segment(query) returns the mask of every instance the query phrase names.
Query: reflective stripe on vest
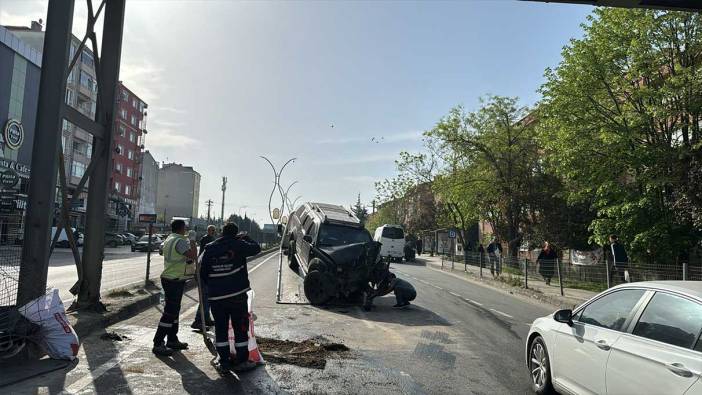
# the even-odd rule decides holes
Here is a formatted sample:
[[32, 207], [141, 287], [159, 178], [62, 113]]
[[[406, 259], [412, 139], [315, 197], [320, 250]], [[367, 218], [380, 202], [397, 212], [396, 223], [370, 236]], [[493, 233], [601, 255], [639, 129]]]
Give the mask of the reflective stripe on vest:
[[240, 267], [238, 268], [228, 272], [222, 273], [217, 273], [209, 274], [210, 279], [211, 278], [216, 277], [223, 277], [227, 276], [232, 275], [240, 271], [243, 267]]

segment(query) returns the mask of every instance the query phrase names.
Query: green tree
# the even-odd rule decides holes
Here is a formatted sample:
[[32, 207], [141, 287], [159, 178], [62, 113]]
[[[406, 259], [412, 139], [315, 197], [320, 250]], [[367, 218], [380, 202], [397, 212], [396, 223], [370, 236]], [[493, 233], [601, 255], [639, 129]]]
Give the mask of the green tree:
[[360, 194], [359, 192], [356, 204], [351, 208], [353, 213], [355, 214], [360, 221], [363, 226], [366, 222], [369, 214], [367, 209], [361, 202]]
[[609, 9], [595, 9], [584, 28], [584, 38], [571, 41], [564, 49], [562, 62], [555, 69], [546, 71], [547, 82], [542, 86], [543, 100], [539, 129], [550, 163], [564, 185], [568, 203], [587, 205], [597, 214], [590, 226], [591, 241], [604, 245], [608, 234], [618, 233], [636, 260], [672, 260], [679, 251], [685, 251], [698, 242], [700, 235], [700, 208], [702, 189], [699, 182], [700, 144], [700, 123], [702, 119], [702, 17], [696, 13]]

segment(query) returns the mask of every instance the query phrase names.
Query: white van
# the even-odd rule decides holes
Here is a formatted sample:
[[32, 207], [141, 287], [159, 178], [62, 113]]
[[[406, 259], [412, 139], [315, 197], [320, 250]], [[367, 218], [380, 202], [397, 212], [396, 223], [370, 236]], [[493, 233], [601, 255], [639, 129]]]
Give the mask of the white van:
[[380, 254], [381, 257], [388, 257], [393, 261], [401, 262], [404, 256], [404, 247], [405, 243], [404, 236], [404, 232], [402, 226], [385, 224], [376, 229], [374, 235], [374, 241], [380, 242], [382, 244]]
[[[68, 248], [70, 247], [67, 236], [65, 228], [62, 228], [61, 233], [60, 233], [56, 243], [56, 247], [64, 248]], [[82, 233], [76, 232], [76, 228], [70, 228], [75, 236], [75, 240], [78, 247], [82, 246], [84, 241], [84, 237]], [[53, 226], [51, 233], [51, 237], [52, 241], [58, 227]]]

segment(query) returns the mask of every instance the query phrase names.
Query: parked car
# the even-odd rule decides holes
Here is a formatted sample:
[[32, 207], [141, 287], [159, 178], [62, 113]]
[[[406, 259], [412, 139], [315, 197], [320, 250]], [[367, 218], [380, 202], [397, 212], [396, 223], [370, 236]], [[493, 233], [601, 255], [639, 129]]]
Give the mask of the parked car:
[[130, 245], [134, 245], [137, 241], [139, 239], [135, 235], [131, 233], [126, 232], [121, 234], [121, 235], [125, 240], [126, 244]]
[[402, 260], [405, 255], [404, 249], [405, 245], [405, 237], [403, 228], [399, 225], [394, 225], [384, 224], [376, 229], [374, 235], [374, 240], [381, 243], [380, 256], [395, 262], [402, 262]]
[[283, 234], [282, 249], [287, 256], [289, 266], [294, 269], [299, 269], [304, 277], [304, 289], [306, 297], [312, 304], [319, 305], [338, 297], [343, 298], [351, 298], [355, 295], [360, 295], [365, 289], [377, 261], [380, 245], [372, 240], [370, 233], [366, 230], [355, 215], [344, 207], [321, 203], [305, 203], [291, 214]]
[[104, 241], [106, 246], [113, 247], [117, 247], [124, 244], [124, 239], [121, 235], [114, 233], [105, 233], [105, 239]]
[[554, 315], [536, 319], [532, 324], [526, 343], [526, 362], [535, 392], [539, 394], [558, 392], [572, 394], [598, 393], [623, 394], [702, 394], [702, 286], [701, 281], [662, 281], [623, 284], [602, 292], [574, 310], [559, 310]]
[[[66, 231], [63, 227], [56, 242], [56, 247], [63, 248], [68, 248], [70, 247], [67, 236]], [[71, 228], [78, 247], [83, 246], [84, 240], [84, 235], [80, 232], [75, 229], [76, 228]], [[52, 227], [51, 236], [52, 241], [57, 229], [57, 227]]]
[[153, 235], [151, 239], [151, 243], [149, 245], [149, 236], [145, 235], [138, 239], [136, 243], [132, 245], [131, 250], [132, 252], [139, 251], [144, 251], [142, 252], [151, 251], [156, 251], [160, 250], [160, 247], [163, 241], [157, 236]]

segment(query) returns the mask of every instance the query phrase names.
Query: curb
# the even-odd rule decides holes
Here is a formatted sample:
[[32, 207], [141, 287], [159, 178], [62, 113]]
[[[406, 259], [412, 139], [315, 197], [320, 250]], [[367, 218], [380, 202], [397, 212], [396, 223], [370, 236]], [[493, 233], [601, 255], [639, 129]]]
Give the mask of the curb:
[[[86, 336], [97, 329], [101, 329], [133, 317], [153, 306], [159, 304], [161, 291], [160, 287], [156, 286], [148, 289], [141, 288], [150, 295], [137, 298], [130, 302], [120, 306], [116, 310], [105, 313], [79, 312], [66, 313], [75, 322], [72, 325], [79, 337]], [[279, 245], [262, 251], [249, 259], [254, 259], [279, 249]], [[184, 292], [191, 290], [196, 287], [195, 281], [188, 281], [185, 286]]]

